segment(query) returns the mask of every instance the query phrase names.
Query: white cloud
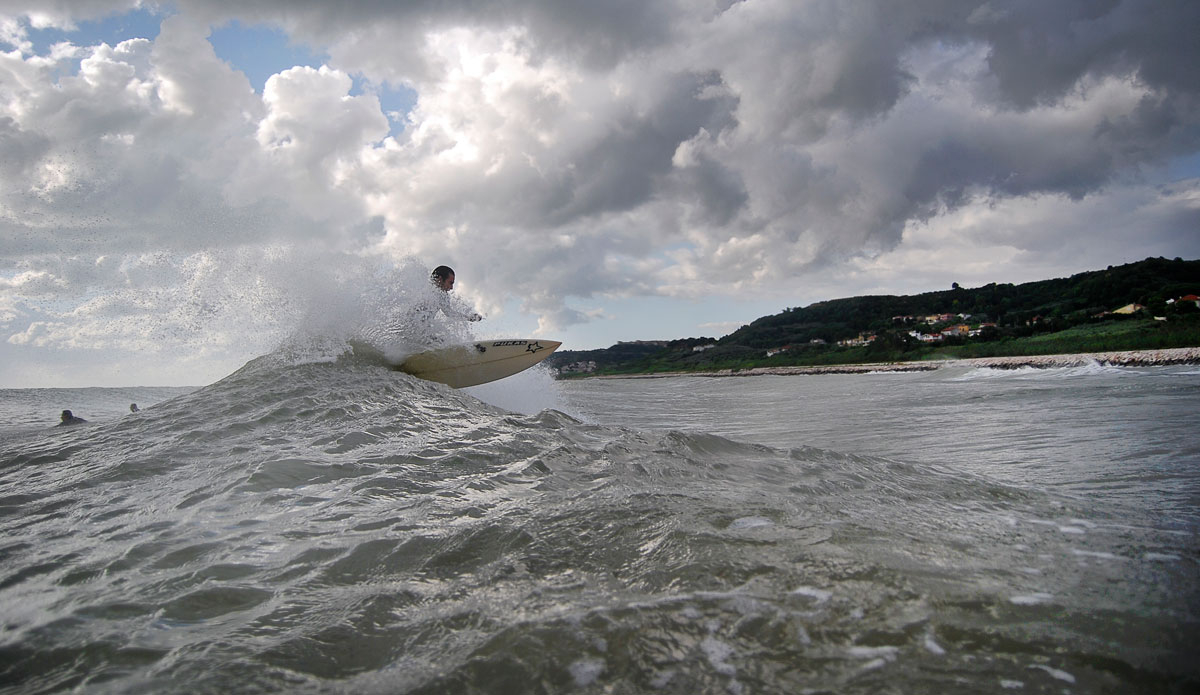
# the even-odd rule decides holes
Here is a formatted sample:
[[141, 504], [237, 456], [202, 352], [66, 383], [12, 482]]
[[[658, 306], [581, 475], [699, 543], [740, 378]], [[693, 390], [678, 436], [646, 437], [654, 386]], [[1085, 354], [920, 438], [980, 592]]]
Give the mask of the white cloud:
[[56, 28], [65, 29], [74, 29], [79, 21], [98, 19], [109, 14], [131, 10], [143, 4], [141, 0], [36, 0], [32, 2], [28, 0], [0, 0], [0, 24], [7, 22], [17, 26], [28, 25], [36, 29]]
[[[111, 46], [62, 43], [35, 56], [29, 27], [64, 27], [130, 8], [130, 2], [0, 2], [0, 178], [0, 313], [9, 344], [155, 349], [197, 336], [192, 327], [203, 324], [208, 346], [236, 345], [225, 322], [252, 321], [267, 297], [296, 291], [279, 268], [321, 257], [413, 258], [458, 266], [462, 295], [493, 316], [516, 301], [548, 333], [601, 317], [605, 300], [623, 297], [779, 296], [781, 305], [853, 294], [860, 288], [916, 290], [914, 275], [1014, 281], [1021, 275], [1053, 275], [1150, 255], [1196, 255], [1194, 186], [1184, 181], [1167, 190], [1145, 177], [1171, 158], [1200, 151], [1200, 52], [1187, 29], [1200, 21], [1196, 3], [1128, 0], [1101, 7], [1083, 0], [1016, 4], [923, 0], [892, 4], [841, 0], [686, 3], [519, 1], [382, 5], [259, 0], [242, 3], [182, 0], [154, 40], [134, 39]], [[328, 66], [283, 69], [256, 95], [244, 75], [218, 58], [207, 40], [210, 28], [232, 19], [276, 25], [330, 57]], [[394, 136], [375, 96], [355, 89], [355, 80], [410, 87], [419, 100]], [[255, 282], [232, 281], [235, 267]]]
[[720, 337], [730, 333], [747, 324], [742, 322], [732, 321], [724, 322], [710, 322], [699, 324], [698, 328], [714, 337]]
[[992, 283], [1035, 281], [1157, 256], [1174, 257], [1181, 254], [1191, 258], [1200, 253], [1200, 240], [1190, 231], [1200, 227], [1200, 178], [1168, 186], [1126, 188], [1101, 196], [1088, 196], [1078, 200], [1062, 194], [1009, 198], [976, 197], [952, 211], [948, 210], [926, 222], [912, 222], [905, 227], [903, 243], [890, 252], [852, 262], [853, 282], [863, 294], [882, 290], [911, 292], [947, 287], [954, 281], [969, 287]]

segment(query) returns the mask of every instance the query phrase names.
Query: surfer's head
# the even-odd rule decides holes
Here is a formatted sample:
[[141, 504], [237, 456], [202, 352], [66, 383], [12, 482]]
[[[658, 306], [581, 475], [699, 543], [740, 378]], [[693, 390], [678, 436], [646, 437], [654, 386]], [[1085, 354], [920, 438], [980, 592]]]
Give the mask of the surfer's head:
[[431, 282], [440, 289], [444, 291], [449, 291], [453, 289], [455, 278], [455, 273], [450, 267], [443, 265], [434, 269], [431, 274]]
[[74, 419], [72, 411], [68, 410], [63, 410], [61, 414], [61, 421], [65, 423], [70, 421]]

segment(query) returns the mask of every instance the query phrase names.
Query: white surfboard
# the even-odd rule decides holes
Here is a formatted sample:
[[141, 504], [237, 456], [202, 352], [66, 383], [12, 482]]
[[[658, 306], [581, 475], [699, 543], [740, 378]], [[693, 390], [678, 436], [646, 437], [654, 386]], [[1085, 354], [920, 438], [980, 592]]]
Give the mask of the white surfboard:
[[486, 383], [518, 373], [542, 361], [561, 345], [559, 341], [532, 339], [499, 339], [480, 341], [422, 352], [411, 356], [392, 368], [420, 378], [445, 384], [453, 388], [462, 388]]

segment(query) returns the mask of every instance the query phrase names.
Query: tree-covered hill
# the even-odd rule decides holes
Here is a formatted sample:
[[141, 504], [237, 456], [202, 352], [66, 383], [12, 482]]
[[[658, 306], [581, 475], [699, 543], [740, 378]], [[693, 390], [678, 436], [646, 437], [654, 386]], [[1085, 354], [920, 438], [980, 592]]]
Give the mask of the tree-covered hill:
[[[1192, 303], [1173, 304], [1169, 301], [1190, 294], [1200, 294], [1200, 260], [1149, 258], [1142, 261], [1062, 278], [1019, 284], [992, 284], [975, 288], [958, 287], [908, 296], [863, 296], [829, 300], [763, 317], [718, 340], [694, 338], [658, 343], [623, 343], [604, 350], [558, 352], [547, 362], [556, 369], [583, 362], [582, 368], [568, 371], [646, 371], [756, 365], [766, 361], [766, 352], [789, 348], [787, 355], [770, 363], [828, 363], [839, 360], [850, 361], [921, 358], [912, 333], [934, 330], [938, 324], [957, 322], [986, 326], [982, 340], [1000, 341], [1059, 331], [1082, 325], [1124, 319], [1109, 313], [1130, 303], [1146, 307], [1144, 315], [1184, 319], [1188, 325], [1200, 324]], [[1194, 341], [1189, 330], [1173, 324], [1158, 331], [1171, 337], [1146, 338], [1125, 337], [1129, 349]], [[874, 339], [871, 345], [849, 353], [835, 343], [863, 335]], [[950, 315], [951, 321], [925, 320], [933, 315]], [[1126, 326], [1118, 334], [1133, 336]]]
[[908, 296], [866, 296], [826, 301], [761, 318], [721, 339], [721, 344], [737, 344], [765, 348], [808, 342], [817, 338], [832, 342], [852, 336], [860, 332], [885, 330], [893, 327], [897, 316], [921, 317], [936, 314], [965, 314], [1004, 326], [1019, 326], [1037, 317], [1045, 319], [1086, 318], [1133, 303], [1160, 310], [1167, 300], [1200, 291], [1200, 262], [1150, 258], [1143, 261], [1063, 278], [1019, 284], [991, 284], [977, 288], [957, 288]]

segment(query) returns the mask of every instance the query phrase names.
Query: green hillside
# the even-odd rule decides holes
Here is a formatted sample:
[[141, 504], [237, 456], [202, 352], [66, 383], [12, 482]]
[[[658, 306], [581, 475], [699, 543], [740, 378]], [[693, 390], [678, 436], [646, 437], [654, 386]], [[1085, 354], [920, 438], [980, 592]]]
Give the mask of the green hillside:
[[[1200, 311], [1193, 302], [1173, 302], [1177, 298], [1200, 293], [1200, 260], [1149, 258], [1142, 261], [1062, 278], [1019, 284], [991, 284], [976, 288], [958, 288], [907, 296], [866, 296], [829, 300], [763, 317], [720, 339], [693, 338], [657, 343], [623, 343], [604, 350], [558, 352], [547, 362], [565, 373], [638, 373], [797, 365], [841, 364], [957, 357], [980, 357], [1200, 346]], [[1111, 313], [1132, 303], [1143, 307], [1130, 315]], [[937, 335], [951, 327], [968, 335]], [[837, 345], [862, 338], [859, 345]]]

